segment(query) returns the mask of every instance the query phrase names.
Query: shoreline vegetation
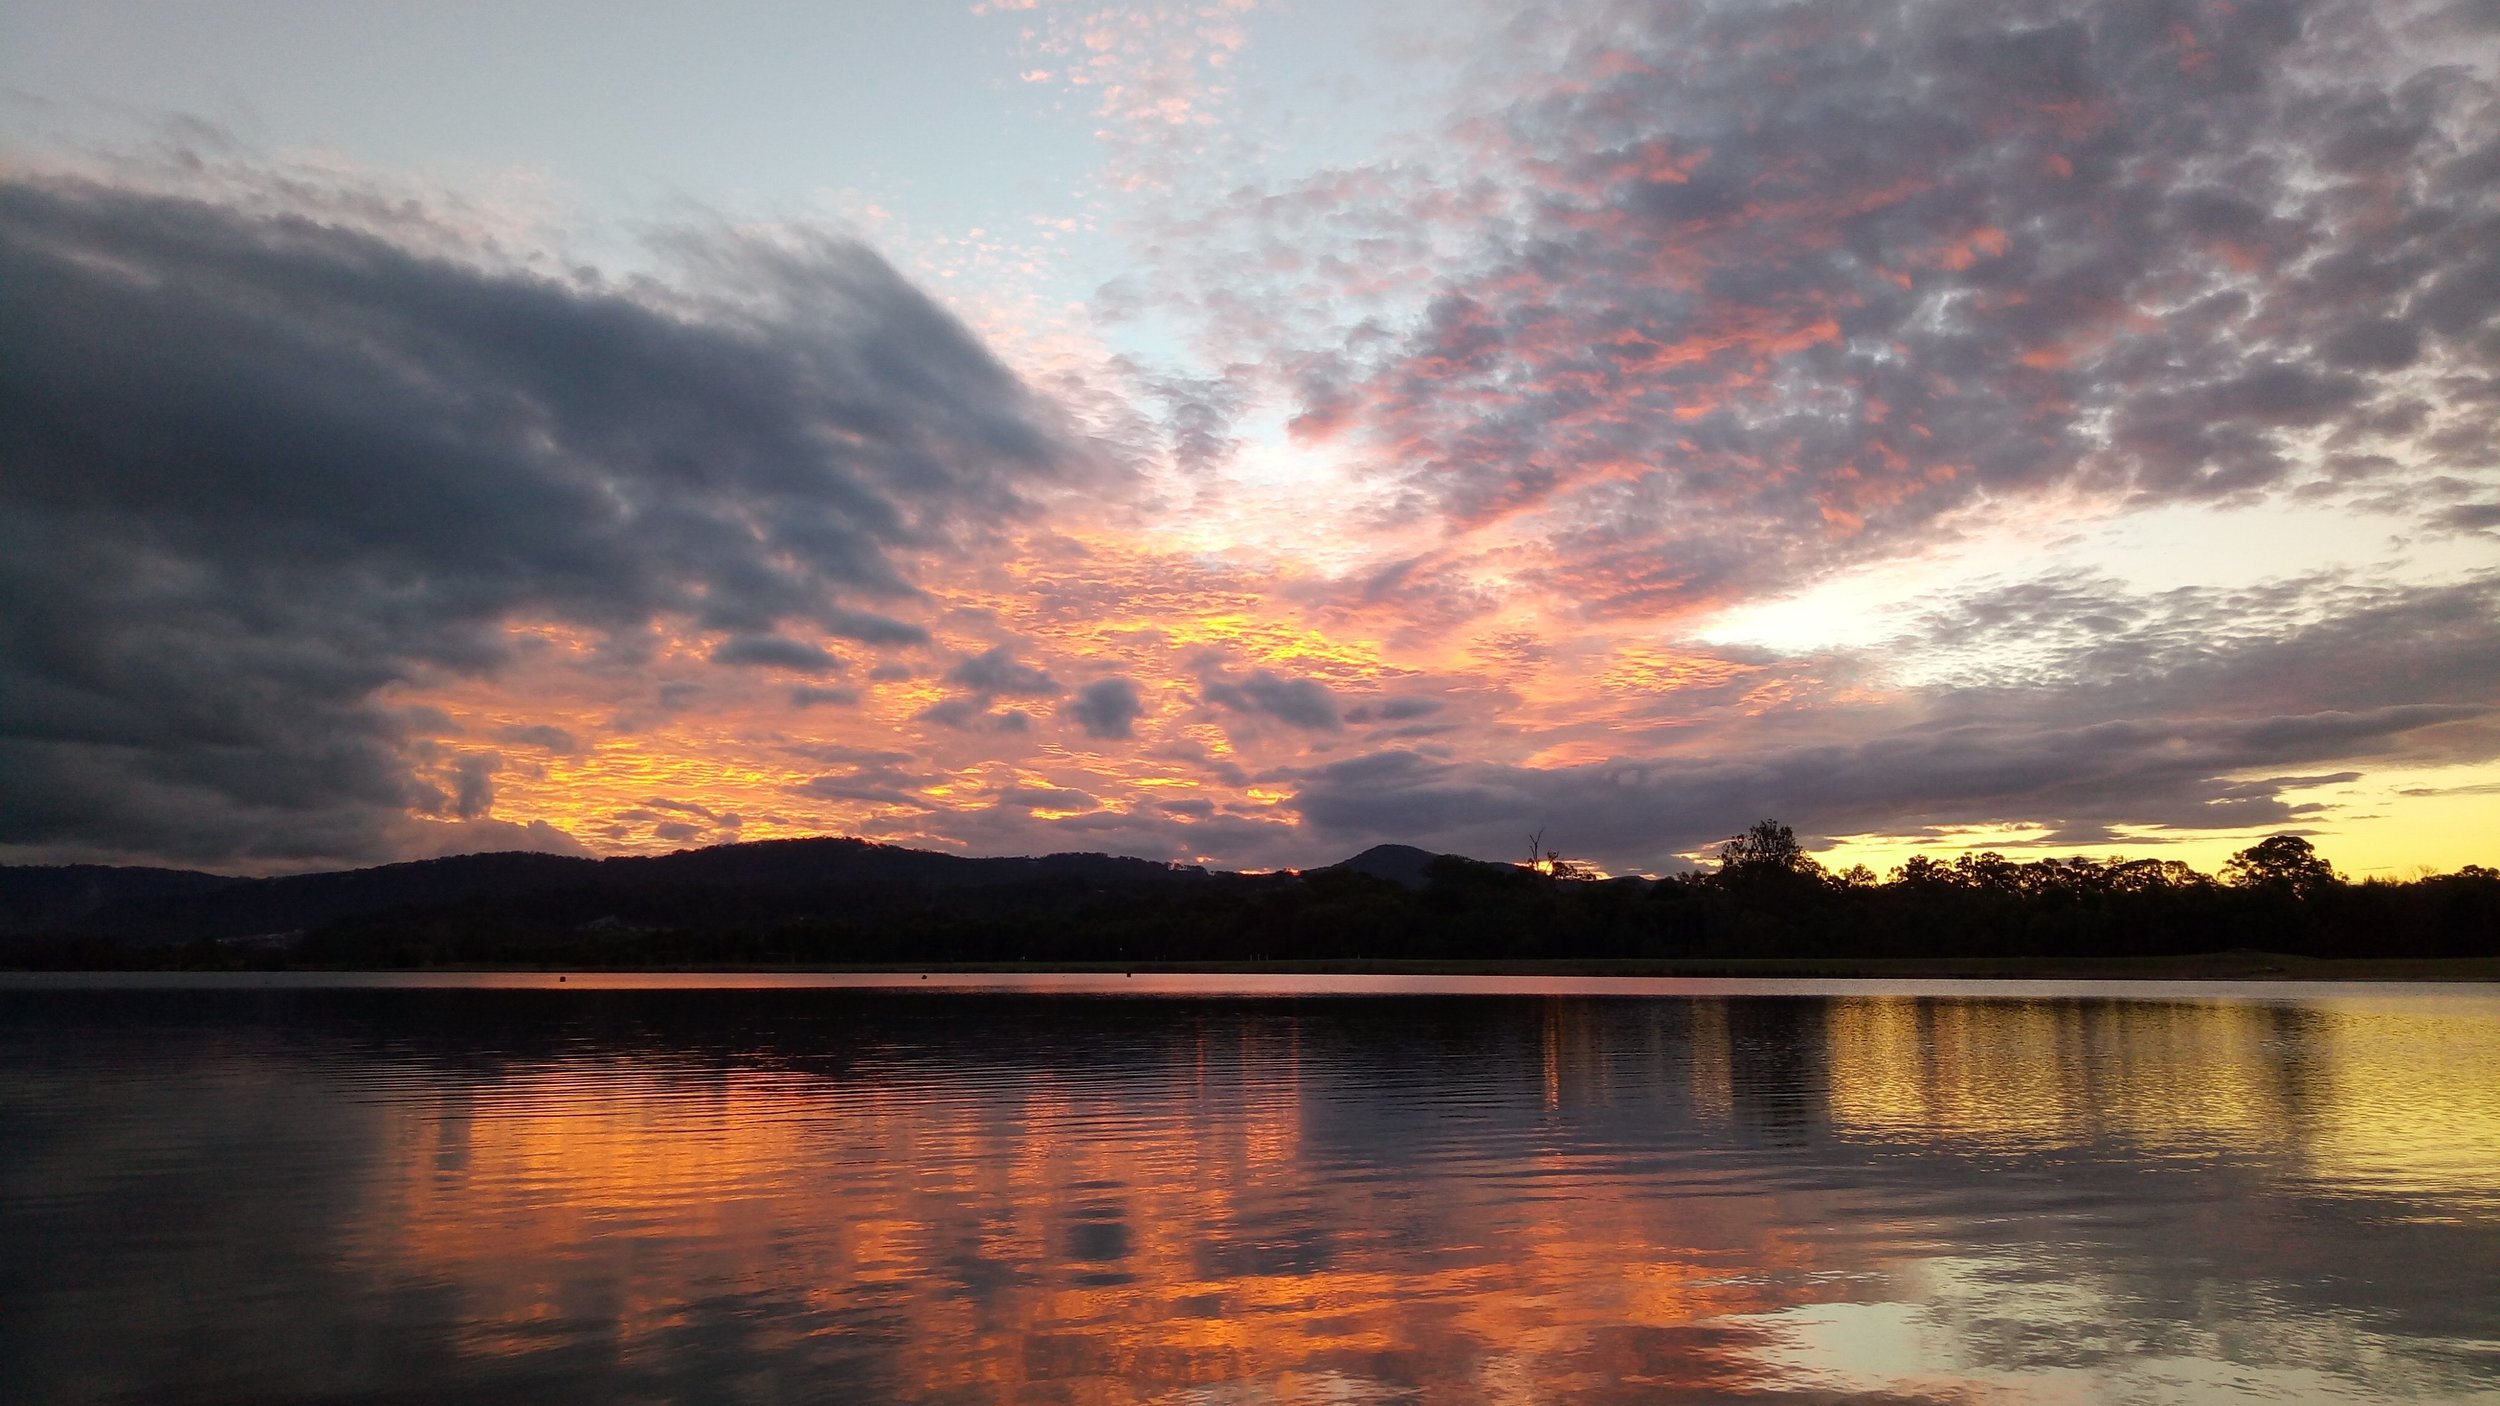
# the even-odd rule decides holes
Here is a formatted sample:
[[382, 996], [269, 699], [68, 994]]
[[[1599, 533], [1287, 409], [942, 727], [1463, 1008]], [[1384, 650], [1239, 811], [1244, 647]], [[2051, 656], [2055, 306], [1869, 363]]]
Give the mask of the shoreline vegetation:
[[1612, 878], [1541, 847], [1534, 864], [1497, 864], [1388, 844], [1316, 870], [1244, 875], [1091, 854], [981, 860], [842, 839], [769, 841], [606, 861], [531, 854], [478, 855], [336, 873], [253, 880], [149, 869], [0, 867], [0, 967], [34, 970], [469, 970], [1346, 973], [1795, 978], [2500, 981], [2500, 873], [2480, 866], [2403, 881], [2347, 882], [2301, 837], [2279, 834], [2238, 853], [2218, 876], [2162, 860], [1914, 858], [1881, 881], [1862, 868], [1833, 874], [1804, 852], [1788, 827], [1767, 819], [1719, 848], [1715, 869], [1661, 878]]
[[2248, 950], [2142, 958], [1820, 958], [1428, 960], [1363, 958], [1252, 962], [1120, 962], [727, 964], [646, 966], [456, 963], [410, 967], [312, 966], [306, 964], [60, 968], [0, 967], [0, 972], [135, 971], [274, 972], [305, 975], [428, 972], [449, 974], [792, 975], [979, 976], [983, 975], [1464, 977], [1901, 981], [2141, 981], [2145, 982], [2466, 984], [2500, 982], [2500, 957], [2402, 958], [2333, 958]]

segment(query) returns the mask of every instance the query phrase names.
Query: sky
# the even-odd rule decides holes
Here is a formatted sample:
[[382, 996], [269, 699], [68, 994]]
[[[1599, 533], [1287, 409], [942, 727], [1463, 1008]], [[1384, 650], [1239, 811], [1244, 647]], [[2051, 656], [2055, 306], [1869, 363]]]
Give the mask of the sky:
[[529, 4], [15, 0], [0, 19], [0, 861], [138, 863], [267, 874], [511, 847], [606, 855], [835, 832], [978, 855], [1096, 850], [1236, 868], [1307, 867], [1383, 842], [1521, 859], [1529, 838], [1614, 872], [1672, 872], [1768, 815], [1835, 866], [1964, 852], [2162, 856], [2209, 868], [2266, 834], [2301, 833], [2355, 877], [2500, 862], [2500, 10], [2491, 0], [1585, 0]]

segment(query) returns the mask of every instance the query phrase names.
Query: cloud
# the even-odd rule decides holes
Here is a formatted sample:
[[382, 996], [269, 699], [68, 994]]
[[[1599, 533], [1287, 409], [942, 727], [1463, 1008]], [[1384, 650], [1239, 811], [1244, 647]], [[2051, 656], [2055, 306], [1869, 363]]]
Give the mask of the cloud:
[[[277, 184], [221, 199], [180, 198], [78, 180], [0, 180], [0, 596], [0, 766], [11, 778], [0, 849], [269, 866], [386, 857], [427, 787], [413, 775], [404, 718], [377, 705], [378, 693], [416, 679], [487, 677], [513, 658], [507, 625], [537, 621], [626, 642], [659, 628], [728, 633], [723, 660], [815, 669], [827, 658], [772, 633], [789, 622], [878, 645], [925, 638], [878, 607], [912, 596], [911, 561], [929, 550], [968, 551], [1036, 485], [1079, 465], [1048, 413], [958, 324], [863, 246], [818, 238], [768, 243], [694, 230], [667, 241], [683, 278], [622, 284], [442, 251], [422, 210], [349, 227]], [[462, 814], [492, 798], [479, 777], [451, 798]]]
[[712, 663], [734, 666], [777, 668], [799, 673], [815, 675], [838, 672], [843, 662], [819, 646], [782, 636], [765, 634], [735, 636], [722, 641], [708, 655]]
[[450, 811], [460, 820], [484, 819], [492, 809], [494, 798], [493, 775], [501, 769], [502, 759], [497, 753], [463, 755], [450, 768], [454, 786], [450, 801]]
[[[1063, 5], [1028, 37], [1123, 130], [1134, 260], [1095, 311], [1179, 327], [1191, 366], [1081, 353], [1045, 405], [873, 253], [833, 240], [678, 230], [631, 279], [459, 232], [455, 213], [263, 182], [187, 199], [88, 181], [0, 180], [0, 857], [159, 858], [270, 868], [406, 853], [416, 826], [595, 811], [602, 845], [715, 822], [643, 799], [661, 786], [771, 834], [824, 825], [973, 850], [1099, 847], [1245, 863], [1314, 862], [1384, 838], [1509, 854], [1523, 818], [1611, 864], [1650, 863], [1768, 812], [1818, 833], [2026, 819], [2095, 845], [2141, 823], [2204, 834], [2315, 819], [2303, 779], [2500, 756], [2500, 631], [2467, 534], [2489, 531], [2500, 403], [2500, 95], [2431, 4], [2350, 0], [1837, 0], [1815, 5], [1530, 0], [1468, 72], [1451, 120], [1384, 159], [1280, 180], [1224, 127], [1233, 19], [1194, 2], [1092, 50], [1093, 12]], [[2244, 507], [2292, 497], [2396, 518], [2409, 585], [2281, 562], [2280, 579], [2229, 590], [2143, 591], [2087, 571], [1990, 582], [1896, 615], [1892, 637], [1786, 656], [1688, 639], [1714, 613], [1888, 564], [1887, 592], [1944, 550], [1982, 559], [2003, 520]], [[1130, 463], [1150, 494], [1061, 494], [1102, 453]], [[1195, 683], [1198, 701], [1125, 748], [1152, 701]]]
[[991, 700], [985, 695], [962, 695], [942, 700], [919, 711], [914, 717], [958, 732], [997, 735], [1020, 735], [1030, 731], [1032, 715], [1020, 709], [991, 711]]
[[1051, 696], [1064, 692], [1063, 686], [1041, 669], [1017, 662], [1008, 646], [1001, 645], [979, 655], [966, 658], [946, 675], [946, 679], [980, 695]]
[[900, 765], [910, 759], [900, 754], [888, 754], [877, 757], [865, 757], [837, 771], [824, 773], [795, 787], [800, 793], [822, 799], [859, 801], [920, 811], [935, 809], [923, 791], [941, 780], [937, 775], [911, 771]]
[[702, 821], [714, 828], [732, 831], [742, 828], [743, 818], [735, 812], [720, 812], [699, 803], [662, 797], [653, 797], [644, 802], [651, 810], [670, 813]]
[[1231, 431], [1246, 405], [1247, 391], [1238, 378], [1240, 367], [1233, 374], [1223, 378], [1164, 377], [1153, 381], [1147, 389], [1162, 406], [1167, 444], [1163, 447], [1173, 465], [1187, 475], [1201, 475], [1226, 462], [1242, 443]]
[[419, 859], [468, 854], [522, 851], [589, 857], [593, 852], [568, 832], [544, 821], [534, 820], [525, 824], [493, 819], [476, 819], [454, 822], [408, 820], [398, 827], [390, 851], [401, 858]]
[[1020, 786], [1004, 789], [997, 797], [997, 804], [1027, 809], [1060, 812], [1093, 810], [1101, 805], [1099, 799], [1086, 792], [1069, 788]]
[[1985, 699], [2077, 720], [2144, 713], [2266, 713], [2324, 709], [2360, 710], [2419, 703], [2474, 703], [2500, 697], [2500, 576], [2487, 574], [2442, 586], [2407, 585], [2322, 573], [2230, 589], [2181, 588], [2143, 594], [2092, 574], [2059, 574], [2016, 583], [1986, 582], [1972, 592], [1921, 612], [1910, 632], [1888, 643], [1886, 653], [1918, 660], [1933, 686], [1963, 700]]
[[872, 645], [905, 645], [927, 643], [928, 631], [920, 626], [875, 614], [833, 606], [817, 611], [812, 620], [828, 634]]
[[1124, 677], [1110, 677], [1085, 685], [1067, 706], [1066, 711], [1090, 737], [1107, 740], [1129, 738], [1132, 734], [1134, 722], [1144, 710], [1135, 685]]
[[980, 654], [964, 658], [944, 676], [946, 680], [968, 690], [919, 710], [915, 717], [961, 733], [993, 735], [1022, 735], [1030, 732], [1033, 716], [1023, 709], [992, 710], [998, 697], [1050, 697], [1065, 693], [1065, 687], [1040, 668], [1017, 661], [1010, 646], [1000, 645]]
[[1203, 697], [1209, 704], [1238, 713], [1269, 717], [1305, 731], [1337, 731], [1343, 724], [1330, 689], [1312, 678], [1286, 678], [1266, 669], [1259, 669], [1239, 680], [1215, 674], [1201, 680]]
[[2368, 759], [2437, 766], [2488, 760], [2500, 721], [2500, 576], [2429, 589], [2320, 576], [2243, 589], [2130, 593], [2104, 578], [2061, 576], [1985, 587], [1923, 613], [1915, 635], [1817, 665], [1880, 686], [1892, 658], [1919, 658], [1948, 641], [1971, 666], [1851, 707], [1826, 700], [1794, 712], [1720, 713], [1648, 757], [1639, 738], [1618, 743], [1616, 760], [1543, 767], [1389, 749], [1297, 771], [1293, 805], [1311, 832], [1335, 844], [1391, 840], [1502, 854], [1520, 829], [1552, 823], [1561, 844], [1616, 867], [1659, 867], [1767, 813], [1817, 837], [1993, 823], [2044, 825], [2061, 844], [2142, 845], [2128, 831], [2227, 832], [2284, 826], [2316, 811], [2283, 793], [2363, 778], [2365, 771], [2336, 764]]
[[1213, 112], [1229, 100], [1228, 68], [1247, 40], [1245, 0], [1193, 0], [1189, 3], [1123, 8], [993, 1], [973, 6], [975, 13], [1018, 12], [1022, 42], [1030, 66], [1022, 73], [1025, 82], [1062, 85], [1085, 96], [1098, 123], [1092, 135], [1105, 146], [1111, 184], [1122, 188], [1164, 190], [1203, 166]]
[[495, 735], [498, 740], [508, 744], [542, 750], [561, 756], [579, 755], [583, 750], [580, 740], [564, 728], [546, 724], [517, 724], [500, 727]]
[[1292, 393], [1299, 432], [1368, 464], [1380, 513], [1503, 546], [1490, 579], [1543, 587], [1585, 620], [1676, 619], [1936, 540], [1965, 510], [2063, 493], [2189, 504], [2282, 492], [2314, 479], [2321, 436], [2400, 461], [2452, 456], [2487, 472], [2500, 400], [2426, 389], [2490, 384], [2500, 368], [2500, 95], [2488, 71], [2454, 63], [2444, 6], [2331, 0], [2116, 5], [2069, 0], [1839, 0], [1807, 7], [1699, 0], [1670, 6], [1547, 3], [1519, 14], [1516, 31], [1545, 37], [1478, 74], [1445, 163], [1383, 162], [1244, 191], [1206, 219], [1171, 231], [1203, 264], [1199, 303], [1230, 293], [1214, 331], [1223, 356], [1260, 362]]
[[[1222, 856], [1224, 864], [1276, 866], [1305, 849], [1310, 841], [1278, 816], [1249, 817], [1210, 813], [1199, 819], [1160, 805], [1128, 811], [1105, 808], [1067, 814], [1088, 791], [1044, 799], [1018, 794], [1001, 797], [988, 806], [944, 815], [944, 846], [974, 853], [1023, 854], [1093, 851], [1188, 863], [1209, 855]], [[926, 835], [924, 820], [899, 822], [907, 834]], [[1053, 793], [1061, 788], [1032, 788]]]
[[1443, 700], [1417, 697], [1393, 697], [1374, 704], [1365, 704], [1345, 712], [1344, 721], [1355, 723], [1366, 723], [1376, 720], [1387, 722], [1410, 721], [1429, 716], [1440, 711], [1446, 706]]
[[1752, 755], [1627, 761], [1559, 768], [1450, 762], [1398, 750], [1372, 754], [1312, 771], [1294, 803], [1312, 830], [1349, 844], [1391, 840], [1495, 854], [1520, 831], [1552, 823], [1558, 843], [1616, 866], [1670, 867], [1677, 855], [1710, 845], [1753, 816], [1774, 815], [1817, 837], [2011, 821], [2049, 826], [2062, 843], [2111, 843], [2121, 827], [2228, 831], [2281, 826], [2301, 812], [2275, 793], [2306, 778], [2284, 777], [2262, 786], [2231, 780], [2236, 771], [2393, 751], [2410, 732], [2489, 715], [2489, 708], [2423, 706], [2220, 721], [2125, 720], [2066, 729], [2012, 721], [1966, 722]]

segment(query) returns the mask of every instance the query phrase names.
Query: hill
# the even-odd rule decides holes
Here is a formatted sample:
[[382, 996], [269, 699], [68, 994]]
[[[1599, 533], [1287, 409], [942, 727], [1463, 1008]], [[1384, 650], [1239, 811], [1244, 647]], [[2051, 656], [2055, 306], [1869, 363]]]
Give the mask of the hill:
[[1913, 859], [1889, 882], [1829, 873], [1790, 847], [1665, 880], [1600, 879], [1384, 845], [1306, 873], [1234, 874], [1098, 854], [976, 859], [841, 838], [744, 843], [660, 856], [596, 860], [532, 854], [476, 855], [326, 874], [248, 880], [164, 870], [0, 869], [0, 964], [35, 967], [212, 966], [411, 967], [461, 965], [636, 968], [1071, 963], [1439, 962], [2114, 959], [2142, 961], [2243, 950], [2334, 958], [2500, 958], [2500, 875], [2481, 867], [2399, 883], [2345, 881], [2321, 861], [2285, 867], [2274, 840], [2240, 855], [2222, 880], [2170, 861], [1963, 857], [1948, 865]]
[[1325, 868], [1365, 875], [1389, 881], [1409, 889], [1423, 889], [1428, 883], [1427, 870], [1434, 860], [1441, 857], [1433, 852], [1402, 844], [1380, 844]]
[[394, 912], [416, 913], [487, 901], [573, 893], [595, 908], [600, 895], [644, 895], [667, 890], [783, 895], [847, 888], [904, 888], [937, 893], [1056, 880], [1100, 884], [1159, 882], [1204, 871], [1100, 854], [1060, 854], [1028, 858], [972, 858], [839, 837], [738, 843], [657, 856], [592, 859], [523, 852], [476, 854], [350, 870], [268, 878], [238, 878], [187, 871], [97, 866], [0, 866], [0, 936], [25, 939], [72, 936], [141, 945], [210, 941], [306, 932], [328, 924]]

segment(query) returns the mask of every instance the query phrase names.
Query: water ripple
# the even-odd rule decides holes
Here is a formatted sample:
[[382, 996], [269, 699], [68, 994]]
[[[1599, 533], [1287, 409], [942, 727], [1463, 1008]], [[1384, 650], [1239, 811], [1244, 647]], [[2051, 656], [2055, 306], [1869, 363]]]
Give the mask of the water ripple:
[[0, 1375], [16, 1399], [1070, 1402], [1705, 1400], [1883, 1392], [1898, 1400], [2500, 1399], [2500, 999], [2473, 992], [2318, 991], [2263, 999], [1942, 993], [1286, 1000], [850, 991], [796, 984], [673, 990], [643, 980], [610, 989], [0, 990]]

